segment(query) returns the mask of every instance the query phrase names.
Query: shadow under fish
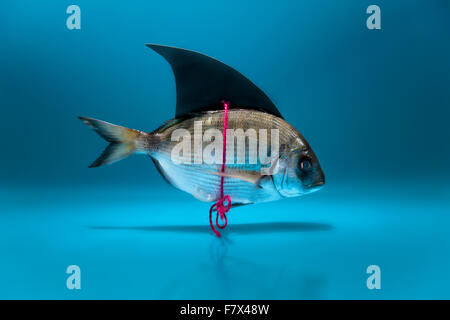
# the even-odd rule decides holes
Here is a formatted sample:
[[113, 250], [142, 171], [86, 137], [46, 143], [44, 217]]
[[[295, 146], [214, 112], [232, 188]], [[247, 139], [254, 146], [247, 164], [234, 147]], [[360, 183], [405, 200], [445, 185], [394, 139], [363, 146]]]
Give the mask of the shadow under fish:
[[[242, 235], [255, 234], [286, 233], [315, 232], [326, 231], [330, 231], [335, 228], [331, 225], [323, 223], [301, 222], [269, 222], [265, 223], [232, 224], [228, 229], [227, 233]], [[162, 225], [158, 226], [92, 226], [91, 229], [102, 230], [130, 230], [160, 232], [201, 233], [210, 233], [210, 229], [203, 225]]]

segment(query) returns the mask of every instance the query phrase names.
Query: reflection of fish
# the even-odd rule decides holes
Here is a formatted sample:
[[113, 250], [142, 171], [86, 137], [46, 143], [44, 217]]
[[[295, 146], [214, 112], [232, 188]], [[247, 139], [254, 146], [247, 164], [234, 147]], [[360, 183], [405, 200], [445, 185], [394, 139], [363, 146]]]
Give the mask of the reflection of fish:
[[[220, 197], [219, 193], [221, 176], [225, 177], [224, 182], [224, 190], [230, 197], [233, 204], [245, 204], [276, 200], [286, 197], [294, 197], [314, 191], [324, 184], [324, 176], [317, 158], [305, 139], [296, 129], [286, 122], [270, 99], [248, 79], [232, 68], [216, 60], [202, 54], [182, 49], [156, 45], [147, 45], [166, 59], [171, 65], [174, 72], [177, 86], [177, 104], [176, 117], [168, 121], [155, 131], [148, 133], [115, 125], [102, 121], [84, 117], [79, 117], [110, 143], [103, 153], [90, 167], [95, 167], [114, 162], [124, 158], [134, 153], [144, 153], [150, 156], [161, 174], [169, 183], [203, 201], [217, 201]], [[201, 123], [203, 131], [214, 128], [222, 132], [224, 125], [224, 112], [221, 101], [230, 101], [230, 109], [228, 113], [228, 129], [253, 129], [257, 132], [261, 129], [267, 129], [267, 141], [271, 141], [271, 129], [279, 129], [279, 153], [274, 153], [277, 159], [271, 159], [268, 170], [260, 170], [268, 165], [258, 162], [252, 164], [248, 161], [243, 164], [231, 164], [228, 160], [228, 151], [234, 148], [233, 141], [227, 140], [227, 162], [225, 172], [221, 173], [220, 164], [192, 163], [178, 164], [171, 159], [172, 150], [180, 142], [172, 140], [172, 133], [178, 129], [185, 129], [194, 138], [194, 124]], [[249, 148], [249, 143], [245, 143], [245, 158], [248, 160]], [[202, 141], [203, 150], [212, 141]]]

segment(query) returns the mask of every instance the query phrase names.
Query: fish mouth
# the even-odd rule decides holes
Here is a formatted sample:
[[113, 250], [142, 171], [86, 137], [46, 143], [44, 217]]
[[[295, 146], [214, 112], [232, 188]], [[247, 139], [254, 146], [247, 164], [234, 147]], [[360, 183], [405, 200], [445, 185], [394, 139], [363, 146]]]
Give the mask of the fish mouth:
[[306, 188], [307, 188], [309, 192], [313, 192], [318, 190], [322, 188], [324, 186], [325, 182], [323, 181], [319, 181], [317, 182], [316, 182], [312, 184], [306, 186]]

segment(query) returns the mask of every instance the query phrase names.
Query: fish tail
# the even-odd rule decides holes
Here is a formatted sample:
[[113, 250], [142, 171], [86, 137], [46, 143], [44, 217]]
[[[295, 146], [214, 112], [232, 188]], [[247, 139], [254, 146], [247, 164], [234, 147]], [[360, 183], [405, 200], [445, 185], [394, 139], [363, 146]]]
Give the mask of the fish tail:
[[96, 119], [84, 117], [77, 117], [89, 126], [103, 138], [110, 143], [103, 152], [89, 167], [90, 168], [97, 167], [116, 162], [129, 156], [134, 153], [146, 153], [148, 150], [149, 134], [141, 131], [120, 126]]

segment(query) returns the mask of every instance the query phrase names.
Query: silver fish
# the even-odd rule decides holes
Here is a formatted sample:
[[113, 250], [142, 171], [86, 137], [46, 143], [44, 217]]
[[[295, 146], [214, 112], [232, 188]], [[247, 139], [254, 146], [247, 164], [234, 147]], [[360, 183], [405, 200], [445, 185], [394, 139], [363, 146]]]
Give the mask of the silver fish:
[[[235, 70], [221, 62], [196, 52], [165, 46], [147, 45], [165, 58], [171, 64], [177, 83], [177, 108], [176, 117], [152, 132], [148, 133], [111, 124], [103, 121], [85, 117], [78, 117], [110, 143], [103, 153], [90, 167], [96, 167], [120, 160], [134, 153], [146, 154], [150, 156], [160, 173], [171, 185], [192, 195], [201, 201], [212, 202], [220, 199], [220, 180], [224, 176], [224, 193], [230, 196], [233, 205], [239, 205], [278, 200], [287, 197], [295, 197], [315, 191], [324, 186], [325, 178], [317, 158], [307, 141], [294, 127], [284, 120], [275, 106], [265, 94], [249, 80]], [[246, 131], [253, 128], [258, 133], [260, 128], [267, 130], [267, 140], [271, 140], [272, 129], [277, 129], [279, 133], [279, 152], [270, 152], [270, 163], [262, 163], [259, 157], [256, 162], [249, 161], [250, 143], [245, 143], [245, 161], [238, 164], [237, 153], [233, 151], [237, 142], [232, 135], [226, 142], [227, 159], [224, 172], [221, 171], [221, 163], [208, 163], [195, 161], [198, 154], [191, 152], [185, 155], [190, 161], [179, 163], [173, 162], [173, 151], [179, 141], [173, 138], [174, 132], [181, 129], [192, 137], [199, 133], [194, 129], [201, 125], [200, 137], [209, 129], [224, 130], [224, 110], [221, 102], [224, 98], [231, 101], [227, 122], [229, 129]], [[200, 140], [201, 151], [205, 149], [212, 141]]]

